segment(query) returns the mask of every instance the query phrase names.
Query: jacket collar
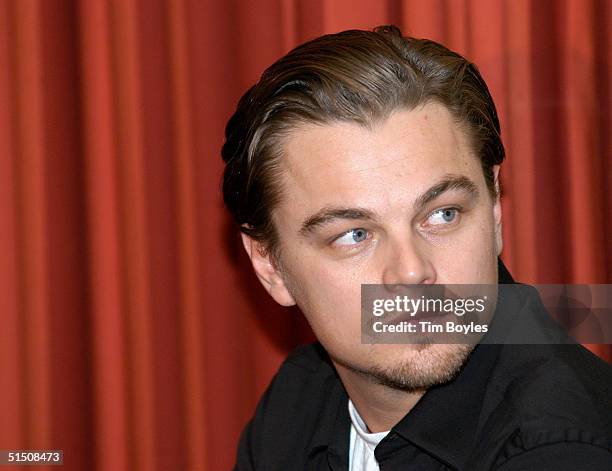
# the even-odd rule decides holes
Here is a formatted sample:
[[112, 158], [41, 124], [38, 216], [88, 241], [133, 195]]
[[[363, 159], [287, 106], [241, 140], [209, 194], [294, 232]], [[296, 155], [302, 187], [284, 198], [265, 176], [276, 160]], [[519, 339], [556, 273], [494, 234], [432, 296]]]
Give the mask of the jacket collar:
[[[430, 388], [415, 406], [392, 430], [418, 447], [427, 451], [445, 463], [452, 469], [462, 469], [469, 456], [470, 451], [474, 448], [474, 438], [482, 425], [481, 420], [483, 408], [488, 389], [491, 385], [492, 374], [502, 348], [499, 344], [479, 344], [475, 348], [455, 379], [442, 385]], [[512, 284], [514, 280], [502, 262], [498, 259], [499, 284]], [[498, 299], [498, 306], [504, 306], [504, 312], [511, 312], [520, 307], [518, 300], [508, 299]], [[498, 308], [494, 318], [503, 315]]]

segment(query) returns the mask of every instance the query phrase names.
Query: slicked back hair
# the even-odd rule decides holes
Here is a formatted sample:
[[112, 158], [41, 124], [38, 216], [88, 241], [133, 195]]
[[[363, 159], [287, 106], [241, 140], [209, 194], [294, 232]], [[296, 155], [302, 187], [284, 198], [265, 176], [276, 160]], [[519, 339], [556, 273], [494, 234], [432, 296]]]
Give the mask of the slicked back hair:
[[278, 236], [272, 220], [272, 212], [283, 196], [280, 181], [283, 138], [300, 125], [312, 123], [319, 124], [350, 122], [369, 127], [385, 119], [394, 111], [400, 109], [410, 110], [432, 102], [444, 105], [467, 134], [474, 153], [480, 160], [487, 186], [493, 196], [497, 197], [492, 166], [502, 163], [505, 155], [496, 109], [488, 88], [475, 65], [456, 53], [433, 41], [404, 37], [396, 26], [381, 26], [372, 31], [352, 30], [323, 36], [299, 46], [270, 66], [240, 100], [235, 112], [227, 124], [222, 156], [226, 164], [223, 177], [223, 194], [225, 203], [242, 232], [259, 241], [276, 259], [278, 246]]

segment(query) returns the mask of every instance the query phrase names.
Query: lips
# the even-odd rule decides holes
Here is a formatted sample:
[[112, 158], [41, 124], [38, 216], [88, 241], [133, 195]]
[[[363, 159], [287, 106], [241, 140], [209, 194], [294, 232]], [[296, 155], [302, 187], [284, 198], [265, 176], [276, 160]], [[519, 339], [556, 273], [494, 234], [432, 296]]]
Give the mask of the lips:
[[435, 311], [426, 311], [420, 310], [415, 313], [413, 312], [404, 312], [398, 313], [386, 322], [388, 324], [398, 324], [405, 321], [412, 322], [416, 321], [438, 319], [449, 316], [453, 312]]

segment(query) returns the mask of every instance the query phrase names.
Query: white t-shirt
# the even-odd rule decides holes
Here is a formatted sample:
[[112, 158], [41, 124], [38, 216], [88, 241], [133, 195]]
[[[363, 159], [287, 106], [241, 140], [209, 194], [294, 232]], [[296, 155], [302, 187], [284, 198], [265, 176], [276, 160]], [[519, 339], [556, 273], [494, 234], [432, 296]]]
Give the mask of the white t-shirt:
[[379, 466], [374, 455], [374, 449], [378, 444], [390, 431], [374, 433], [370, 433], [365, 423], [355, 408], [351, 400], [349, 398], [348, 405], [351, 421], [349, 459], [349, 471], [379, 471]]

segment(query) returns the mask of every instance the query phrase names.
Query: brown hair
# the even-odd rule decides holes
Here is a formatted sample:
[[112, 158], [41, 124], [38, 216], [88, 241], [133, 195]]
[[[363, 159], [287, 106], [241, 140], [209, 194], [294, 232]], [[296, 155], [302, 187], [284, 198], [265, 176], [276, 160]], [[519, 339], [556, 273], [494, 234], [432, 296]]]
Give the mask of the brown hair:
[[275, 257], [279, 241], [270, 215], [282, 196], [278, 183], [281, 157], [281, 139], [297, 126], [306, 123], [354, 122], [367, 127], [387, 117], [398, 108], [412, 109], [428, 102], [437, 102], [445, 106], [468, 133], [475, 153], [480, 159], [489, 191], [496, 196], [492, 166], [501, 163], [504, 158], [504, 148], [500, 138], [500, 127], [494, 103], [486, 85], [475, 65], [438, 43], [429, 40], [404, 37], [396, 26], [382, 26], [371, 31], [351, 30], [323, 36], [299, 46], [270, 66], [241, 99], [226, 128], [226, 139], [221, 154], [226, 164], [223, 179], [224, 202], [243, 232], [261, 242]]

